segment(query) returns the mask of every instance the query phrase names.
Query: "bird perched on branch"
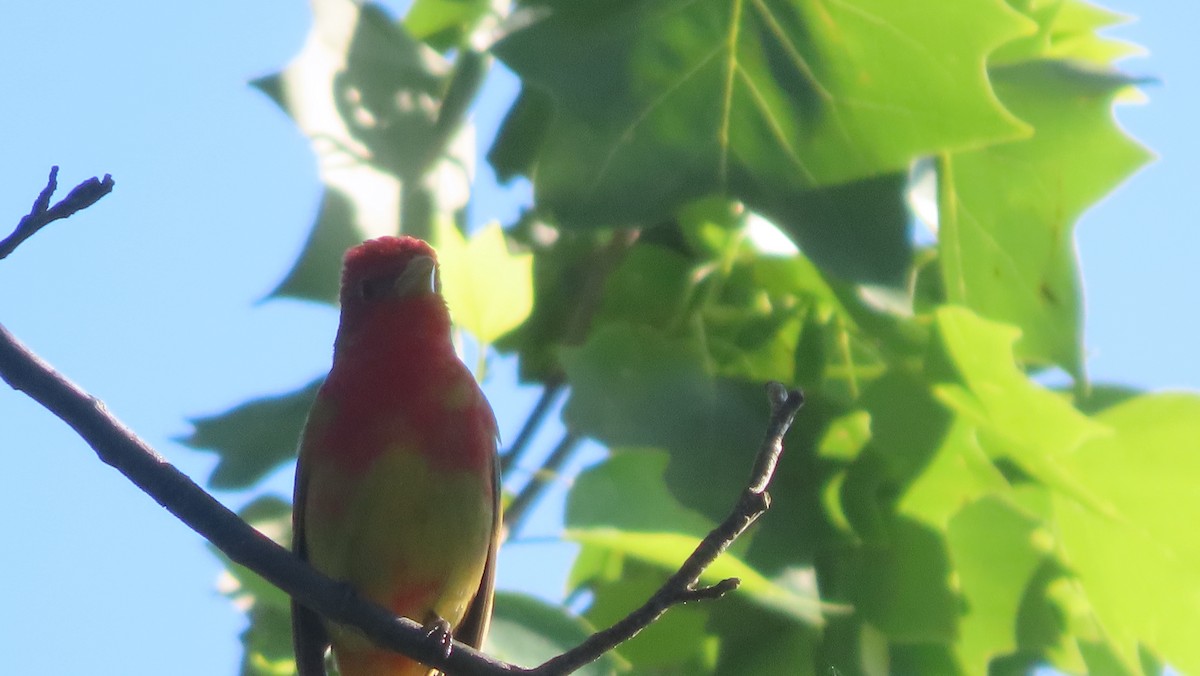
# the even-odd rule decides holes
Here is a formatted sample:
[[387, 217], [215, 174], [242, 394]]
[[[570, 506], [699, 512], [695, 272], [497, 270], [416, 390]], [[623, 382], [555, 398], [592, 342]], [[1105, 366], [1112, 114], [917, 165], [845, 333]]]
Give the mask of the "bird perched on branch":
[[[441, 295], [436, 254], [428, 244], [412, 237], [381, 237], [347, 251], [341, 287], [341, 319], [335, 343], [332, 368], [313, 404], [301, 440], [294, 495], [294, 551], [330, 577], [350, 583], [365, 598], [478, 648], [490, 621], [500, 513], [494, 414], [476, 383], [453, 349], [449, 311]], [[378, 647], [350, 629], [324, 620], [293, 600], [294, 643], [300, 676], [324, 675], [324, 652], [329, 644], [342, 676], [410, 676], [427, 674], [431, 669], [413, 660]]]

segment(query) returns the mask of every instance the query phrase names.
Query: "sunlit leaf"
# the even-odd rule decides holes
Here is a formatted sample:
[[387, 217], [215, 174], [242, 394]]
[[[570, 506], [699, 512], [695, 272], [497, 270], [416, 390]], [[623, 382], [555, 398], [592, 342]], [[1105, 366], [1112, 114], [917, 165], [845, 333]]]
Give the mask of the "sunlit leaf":
[[1062, 462], [1090, 491], [1102, 496], [1115, 509], [1116, 515], [1100, 514], [1064, 496], [1055, 500], [1055, 512], [1066, 564], [1075, 573], [1120, 659], [1132, 670], [1138, 669], [1138, 643], [1145, 645], [1183, 673], [1200, 671], [1200, 648], [1191, 629], [1200, 625], [1200, 542], [1193, 529], [1195, 516], [1200, 513], [1200, 497], [1195, 478], [1200, 475], [1200, 397], [1184, 394], [1162, 394], [1137, 397], [1102, 412], [1097, 418], [1114, 430], [1114, 434], [1089, 441]]
[[1039, 550], [1034, 536], [1039, 523], [998, 498], [991, 497], [974, 502], [957, 513], [949, 523], [948, 538], [952, 560], [965, 604], [956, 650], [966, 673], [987, 676], [990, 659], [1015, 650], [1017, 646], [1016, 627], [1022, 596], [1047, 552]]
[[998, 95], [1008, 108], [1035, 127], [1036, 133], [1030, 138], [943, 157], [940, 203], [940, 257], [947, 296], [986, 317], [1018, 326], [1023, 333], [1015, 348], [1020, 359], [1059, 365], [1078, 379], [1083, 379], [1082, 304], [1073, 229], [1080, 214], [1148, 159], [1148, 153], [1119, 130], [1111, 114], [1113, 98], [1132, 81], [1116, 74], [1085, 70], [1058, 62], [1035, 62], [991, 70]]
[[529, 4], [548, 11], [549, 16], [510, 36], [496, 50], [521, 77], [550, 93], [559, 105], [534, 175], [539, 201], [569, 223], [606, 224], [656, 220], [684, 201], [716, 190], [759, 193], [839, 183], [904, 169], [914, 155], [972, 145], [1023, 134], [1023, 126], [1002, 109], [992, 95], [982, 67], [991, 49], [1035, 27], [1000, 1], [982, 0], [956, 4], [953, 12], [943, 6], [871, 0], [826, 4], [787, 0], [601, 3], [545, 1]]
[[510, 253], [502, 229], [493, 222], [466, 241], [455, 227], [443, 221], [438, 231], [439, 262], [444, 295], [457, 325], [468, 331], [485, 346], [520, 325], [529, 315], [533, 306], [532, 255]]
[[977, 427], [985, 450], [994, 455], [1009, 458], [1042, 482], [1068, 493], [1101, 511], [1108, 511], [1101, 498], [1089, 492], [1062, 464], [1062, 460], [1086, 441], [1110, 433], [1106, 426], [1080, 413], [1063, 396], [1045, 389], [1028, 379], [1014, 364], [1013, 347], [1020, 333], [1010, 327], [983, 319], [962, 308], [945, 307], [936, 314], [940, 345], [958, 383], [941, 384], [935, 387], [938, 398]]
[[452, 46], [459, 42], [470, 29], [489, 9], [490, 0], [415, 0], [405, 16], [404, 23], [408, 30], [415, 38], [440, 46]]

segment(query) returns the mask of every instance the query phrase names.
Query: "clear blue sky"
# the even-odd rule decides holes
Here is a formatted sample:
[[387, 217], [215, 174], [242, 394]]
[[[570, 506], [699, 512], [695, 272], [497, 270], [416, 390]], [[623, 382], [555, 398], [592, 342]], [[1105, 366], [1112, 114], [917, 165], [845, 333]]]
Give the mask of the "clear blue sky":
[[[188, 430], [185, 417], [213, 413], [248, 397], [293, 389], [326, 368], [336, 317], [331, 310], [290, 302], [256, 303], [277, 283], [300, 249], [319, 197], [319, 182], [306, 142], [283, 115], [245, 82], [282, 67], [300, 47], [307, 29], [308, 7], [302, 2], [151, 3], [115, 0], [104, 3], [51, 2], [14, 4], [0, 21], [0, 126], [5, 132], [0, 164], [0, 227], [6, 235], [43, 187], [50, 164], [59, 164], [63, 191], [90, 175], [112, 173], [117, 190], [90, 211], [50, 227], [0, 264], [0, 322], [61, 370], [95, 394], [177, 466], [202, 483], [213, 460], [170, 441]], [[156, 675], [234, 674], [243, 618], [214, 590], [220, 567], [200, 539], [94, 456], [67, 427], [17, 392], [0, 388], [0, 533], [0, 639], [7, 673]], [[1200, 47], [1193, 41], [1200, 9], [1189, 2], [1120, 7], [1148, 13], [1114, 33], [1148, 47], [1151, 56], [1126, 62], [1127, 69], [1163, 80], [1148, 90], [1151, 103], [1118, 111], [1125, 128], [1162, 156], [1084, 218], [1078, 233], [1087, 289], [1089, 366], [1094, 379], [1155, 388], [1200, 386], [1200, 360], [1194, 356], [1200, 328], [1195, 279], [1200, 239], [1194, 198], [1200, 190]], [[508, 547], [501, 561], [501, 584], [558, 596], [568, 560], [558, 548], [534, 542]], [[510, 439], [535, 393], [514, 390], [503, 367], [488, 388]], [[505, 87], [501, 81], [477, 120], [485, 134], [501, 114]], [[553, 533], [553, 513], [534, 526], [533, 533]], [[477, 218], [505, 217], [500, 205]], [[236, 507], [244, 498], [230, 494], [221, 498]], [[290, 468], [274, 479], [285, 490]]]

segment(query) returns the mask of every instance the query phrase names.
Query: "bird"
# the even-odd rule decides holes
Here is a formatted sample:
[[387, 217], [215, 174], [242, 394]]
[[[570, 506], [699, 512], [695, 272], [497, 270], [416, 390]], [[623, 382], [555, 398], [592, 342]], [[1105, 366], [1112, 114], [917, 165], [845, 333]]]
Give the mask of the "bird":
[[[293, 552], [326, 575], [350, 585], [359, 595], [442, 634], [479, 649], [490, 622], [501, 520], [496, 418], [475, 379], [456, 354], [452, 340], [450, 311], [442, 296], [437, 255], [427, 242], [406, 235], [372, 239], [346, 251], [341, 283], [340, 316], [330, 372], [318, 392], [301, 433], [294, 491]], [[294, 646], [299, 676], [325, 675], [325, 649], [329, 646], [342, 676], [422, 676], [438, 673], [417, 661], [379, 647], [351, 628], [331, 623], [293, 599], [292, 606]]]

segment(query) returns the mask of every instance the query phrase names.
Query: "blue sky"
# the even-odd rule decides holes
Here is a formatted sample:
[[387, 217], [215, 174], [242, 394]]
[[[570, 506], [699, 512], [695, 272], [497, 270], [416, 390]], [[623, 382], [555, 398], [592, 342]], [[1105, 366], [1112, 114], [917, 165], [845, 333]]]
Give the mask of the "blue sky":
[[[117, 190], [94, 208], [44, 231], [0, 264], [0, 322], [62, 371], [89, 390], [181, 469], [203, 483], [213, 459], [170, 441], [189, 430], [185, 417], [214, 413], [246, 398], [290, 390], [326, 369], [336, 318], [332, 310], [291, 302], [259, 303], [300, 252], [321, 188], [307, 143], [283, 115], [245, 82], [282, 67], [301, 46], [307, 29], [308, 7], [302, 2], [149, 3], [115, 0], [106, 3], [18, 3], [0, 20], [0, 81], [6, 94], [0, 117], [5, 140], [0, 162], [0, 228], [7, 234], [43, 186], [50, 165], [59, 164], [62, 191], [90, 175], [112, 173]], [[6, 540], [0, 560], [0, 628], [8, 673], [222, 674], [235, 672], [243, 618], [214, 590], [220, 567], [200, 539], [97, 458], [67, 427], [20, 394], [0, 387], [0, 529]], [[1200, 187], [1200, 71], [1200, 48], [1193, 39], [1200, 9], [1189, 2], [1119, 6], [1143, 16], [1113, 33], [1148, 47], [1150, 55], [1124, 64], [1134, 73], [1159, 77], [1146, 105], [1120, 108], [1122, 125], [1162, 157], [1085, 216], [1078, 230], [1088, 301], [1087, 340], [1093, 379], [1156, 388], [1200, 386], [1194, 336], [1200, 335], [1195, 276], [1200, 240], [1194, 197]], [[536, 538], [507, 548], [501, 563], [501, 585], [558, 595], [568, 560], [562, 550]], [[511, 370], [500, 366], [487, 389], [510, 438], [537, 393], [511, 387]], [[476, 119], [483, 133], [495, 124], [510, 86], [498, 81]], [[553, 513], [535, 523], [530, 535], [553, 535]], [[504, 218], [505, 207], [492, 203], [477, 219]], [[285, 490], [291, 475], [287, 468], [273, 482]], [[231, 494], [222, 498], [236, 507], [243, 499]]]

